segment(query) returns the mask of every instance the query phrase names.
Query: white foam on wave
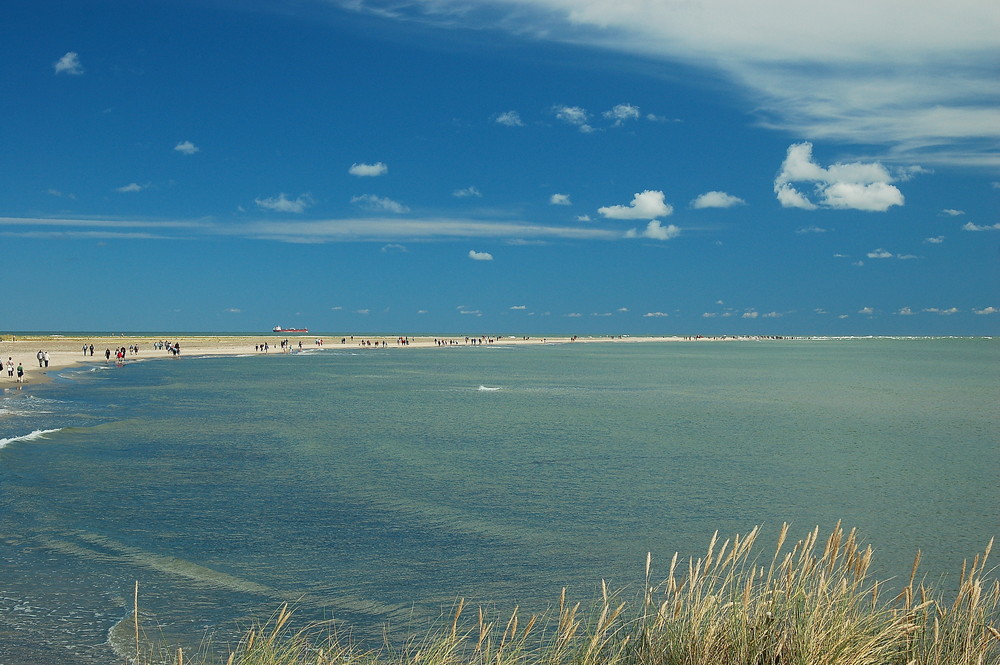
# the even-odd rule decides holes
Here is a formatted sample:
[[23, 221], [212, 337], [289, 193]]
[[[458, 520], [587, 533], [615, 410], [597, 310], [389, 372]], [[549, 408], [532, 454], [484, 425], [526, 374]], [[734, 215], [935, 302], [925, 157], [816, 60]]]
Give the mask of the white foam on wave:
[[60, 431], [64, 428], [56, 428], [58, 429], [36, 430], [28, 434], [16, 437], [4, 438], [0, 438], [0, 449], [11, 443], [21, 441], [31, 441], [41, 439], [45, 439], [47, 435]]
[[491, 387], [483, 385], [478, 386], [478, 391], [485, 392], [495, 392], [503, 389], [500, 387]]

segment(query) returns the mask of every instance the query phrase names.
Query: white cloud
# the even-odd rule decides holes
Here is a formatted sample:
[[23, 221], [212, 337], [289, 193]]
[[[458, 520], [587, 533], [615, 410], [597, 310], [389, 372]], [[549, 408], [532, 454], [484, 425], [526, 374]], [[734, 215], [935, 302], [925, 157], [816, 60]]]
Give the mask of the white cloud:
[[628, 206], [616, 205], [598, 208], [598, 212], [606, 218], [615, 219], [652, 219], [672, 215], [673, 207], [665, 202], [665, 196], [662, 191], [652, 190], [646, 190], [640, 193], [636, 193]]
[[896, 313], [897, 315], [906, 316], [911, 316], [916, 314], [910, 307], [901, 307]]
[[368, 210], [401, 214], [409, 211], [408, 207], [400, 203], [388, 198], [379, 197], [375, 195], [362, 195], [353, 197], [352, 196], [351, 203]]
[[355, 176], [364, 177], [374, 177], [383, 175], [387, 173], [388, 169], [387, 165], [382, 162], [378, 162], [374, 164], [355, 163], [348, 169], [348, 173]]
[[[878, 163], [837, 163], [825, 168], [816, 163], [812, 154], [812, 144], [807, 142], [790, 145], [780, 171], [774, 182], [774, 190], [781, 206], [815, 210], [819, 205], [830, 208], [870, 211], [886, 211], [889, 207], [904, 205], [904, 196], [892, 183], [894, 179], [885, 167]], [[812, 183], [819, 201], [818, 205], [791, 185], [798, 182]]]
[[627, 307], [621, 307], [616, 310], [619, 313], [626, 313], [630, 311], [631, 310]]
[[481, 192], [474, 186], [470, 186], [465, 188], [453, 191], [452, 196], [459, 198], [466, 198], [470, 197], [481, 198], [482, 196]]
[[367, 315], [370, 313], [370, 309], [360, 309], [355, 311], [357, 312], [355, 313], [363, 315]]
[[593, 127], [589, 125], [589, 115], [587, 111], [581, 107], [561, 106], [554, 106], [552, 110], [557, 118], [571, 125], [577, 126], [582, 133], [590, 133], [595, 131]]
[[549, 203], [553, 205], [559, 205], [566, 206], [571, 205], [570, 195], [557, 193], [550, 196]]
[[784, 314], [774, 311], [770, 312], [769, 312], [762, 314], [763, 319], [764, 318], [781, 318]]
[[962, 230], [975, 232], [980, 231], [989, 231], [1000, 230], [1000, 222], [992, 225], [978, 225], [971, 222], [967, 222], [966, 224], [962, 226]]
[[945, 236], [938, 236], [934, 237], [929, 237], [924, 240], [925, 243], [934, 244], [942, 244], [945, 240]]
[[613, 126], [617, 127], [622, 125], [629, 120], [638, 119], [640, 116], [639, 108], [630, 104], [618, 104], [608, 111], [603, 112], [603, 116], [614, 121]]
[[582, 313], [573, 312], [575, 313], [569, 313], [565, 315], [568, 318], [578, 318], [582, 317]]
[[407, 248], [403, 245], [398, 243], [391, 243], [384, 245], [380, 250], [384, 253], [395, 252], [404, 253], [408, 252]]
[[868, 315], [873, 315], [875, 311], [872, 307], [864, 307], [858, 311], [859, 314]]
[[941, 213], [950, 216], [960, 216], [965, 214], [965, 212], [961, 210], [953, 209], [942, 209]]
[[775, 189], [778, 201], [781, 203], [782, 207], [798, 208], [808, 210], [814, 210], [818, 207], [791, 185], [786, 183]]
[[71, 51], [61, 57], [53, 66], [56, 74], [62, 73], [72, 75], [82, 75], [84, 71], [79, 59], [78, 53]]
[[510, 127], [521, 127], [525, 125], [517, 111], [512, 110], [497, 115], [495, 118], [495, 122], [502, 125]]
[[648, 312], [643, 315], [644, 318], [657, 318], [668, 317], [669, 315], [668, 313], [660, 312]]
[[478, 317], [482, 316], [482, 312], [479, 310], [474, 310], [460, 309], [459, 312], [462, 315], [469, 315]]
[[148, 188], [148, 185], [140, 185], [134, 182], [127, 185], [116, 188], [115, 192], [124, 193], [139, 192], [144, 190]]
[[524, 305], [514, 305], [516, 306], [512, 306], [508, 309], [513, 310], [525, 310], [528, 308]]
[[893, 258], [895, 255], [882, 248], [879, 248], [867, 253], [867, 257], [873, 259], [880, 259]]
[[255, 199], [255, 204], [259, 207], [278, 212], [302, 213], [313, 202], [310, 194], [303, 194], [293, 200], [287, 198], [284, 193], [280, 193], [278, 197], [271, 197], [263, 199]]
[[754, 319], [758, 318], [759, 314], [756, 310], [750, 310], [742, 313], [742, 318], [747, 319]]
[[[1000, 14], [991, 0], [957, 0], [951, 3], [921, 4], [919, 11], [901, 0], [842, 0], [836, 3], [790, 4], [784, 0], [715, 0], [708, 2], [621, 0], [415, 0], [378, 5], [394, 7], [384, 15], [479, 28], [502, 28], [519, 35], [634, 54], [663, 63], [682, 63], [702, 67], [712, 79], [732, 82], [764, 125], [795, 136], [860, 145], [886, 146], [885, 153], [900, 163], [933, 163], [995, 168], [1000, 164], [1000, 89], [996, 84], [996, 55], [1000, 48]], [[371, 2], [344, 3], [362, 12], [370, 9]]]
[[576, 217], [576, 221], [581, 222], [591, 222], [592, 220], [590, 216], [585, 214], [583, 215], [579, 215]]
[[200, 151], [200, 148], [199, 148], [189, 140], [184, 140], [175, 145], [174, 150], [183, 154], [188, 155], [192, 155]]
[[709, 208], [729, 208], [741, 205], [745, 205], [745, 201], [740, 198], [721, 191], [711, 191], [699, 196], [691, 202], [691, 207], [696, 209]]
[[826, 233], [827, 229], [813, 225], [807, 227], [803, 227], [796, 230], [795, 233], [800, 234], [807, 234], [814, 233], [812, 234]]
[[998, 313], [1000, 310], [992, 306], [991, 306], [978, 310], [973, 310], [974, 314], [979, 315], [989, 315]]
[[631, 229], [625, 233], [625, 238], [637, 238], [641, 237], [658, 240], [669, 240], [680, 235], [681, 229], [671, 223], [664, 228], [659, 221], [654, 219], [649, 222], [644, 230]]
[[478, 252], [474, 250], [470, 250], [468, 254], [469, 258], [476, 261], [492, 261], [493, 257], [490, 253], [484, 252]]

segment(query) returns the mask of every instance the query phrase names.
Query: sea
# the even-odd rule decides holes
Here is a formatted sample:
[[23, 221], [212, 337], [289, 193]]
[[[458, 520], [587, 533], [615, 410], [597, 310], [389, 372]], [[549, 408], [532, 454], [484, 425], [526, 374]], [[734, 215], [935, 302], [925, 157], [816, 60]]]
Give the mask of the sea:
[[762, 525], [761, 552], [769, 561], [776, 533], [787, 521], [792, 541], [843, 524], [875, 548], [873, 575], [904, 587], [916, 552], [922, 552], [920, 573], [936, 588], [954, 586], [963, 561], [982, 551], [1000, 529], [1000, 338], [812, 338], [713, 341], [458, 345], [423, 349], [371, 348], [334, 344], [288, 354], [162, 358], [150, 350], [121, 367], [102, 363], [61, 372], [53, 382], [0, 395], [0, 665], [106, 665], [124, 662], [135, 647], [133, 608], [137, 601], [144, 643], [226, 651], [254, 621], [264, 621], [287, 602], [299, 622], [326, 621], [364, 646], [408, 637], [438, 626], [460, 598], [499, 614], [545, 612], [557, 604], [561, 592], [585, 605], [597, 598], [602, 584], [626, 596], [641, 593], [648, 553], [655, 582], [677, 552], [682, 560], [703, 555], [714, 532], [724, 539]]

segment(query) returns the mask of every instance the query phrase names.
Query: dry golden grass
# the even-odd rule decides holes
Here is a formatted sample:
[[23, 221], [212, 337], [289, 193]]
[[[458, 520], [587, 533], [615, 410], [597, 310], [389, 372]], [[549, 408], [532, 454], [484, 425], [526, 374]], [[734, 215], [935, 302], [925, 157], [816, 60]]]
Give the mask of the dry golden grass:
[[[521, 618], [516, 607], [507, 619], [480, 609], [468, 617], [464, 601], [458, 602], [452, 615], [421, 638], [397, 647], [386, 644], [376, 651], [361, 651], [316, 626], [295, 633], [287, 629], [291, 613], [286, 606], [267, 622], [251, 629], [228, 657], [227, 665], [604, 665], [1000, 665], [1000, 584], [987, 567], [990, 548], [963, 566], [957, 589], [948, 599], [918, 578], [919, 552], [906, 586], [896, 595], [883, 600], [886, 584], [869, 577], [873, 549], [860, 543], [856, 531], [845, 532], [839, 524], [824, 541], [817, 529], [787, 548], [788, 526], [784, 524], [772, 555], [763, 559], [754, 548], [761, 529], [720, 542], [716, 534], [704, 556], [683, 561], [675, 554], [665, 580], [653, 584], [652, 559], [648, 557], [643, 594], [631, 605], [602, 585], [602, 596], [586, 610], [567, 601], [564, 589], [555, 615]], [[170, 660], [183, 665], [185, 657], [180, 651]]]

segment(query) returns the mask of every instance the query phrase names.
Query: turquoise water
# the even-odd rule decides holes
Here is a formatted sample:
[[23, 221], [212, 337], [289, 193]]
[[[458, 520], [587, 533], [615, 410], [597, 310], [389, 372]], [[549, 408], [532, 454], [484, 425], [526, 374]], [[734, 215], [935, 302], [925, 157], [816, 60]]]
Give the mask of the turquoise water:
[[717, 529], [724, 535], [791, 522], [794, 537], [843, 521], [874, 544], [879, 575], [905, 576], [918, 547], [930, 578], [953, 572], [1000, 531], [999, 341], [985, 339], [620, 343], [363, 350], [341, 347], [290, 355], [166, 360], [71, 374], [52, 385], [0, 399], [0, 665], [115, 662], [116, 624], [130, 615], [134, 582], [139, 580], [142, 621], [149, 632], [194, 648], [208, 632], [221, 642], [235, 638], [251, 618], [265, 618], [284, 601], [294, 602], [302, 619], [341, 619], [361, 639], [377, 637], [383, 625], [424, 628], [459, 596], [505, 609], [541, 610], [557, 601], [562, 586], [576, 599], [589, 602], [602, 578], [621, 588], [641, 581], [647, 550], [664, 573], [674, 552], [697, 557]]

